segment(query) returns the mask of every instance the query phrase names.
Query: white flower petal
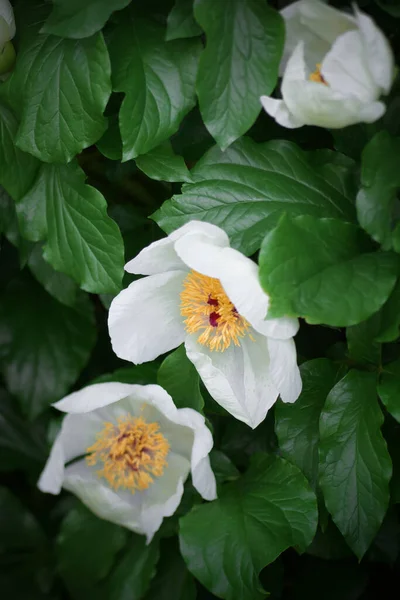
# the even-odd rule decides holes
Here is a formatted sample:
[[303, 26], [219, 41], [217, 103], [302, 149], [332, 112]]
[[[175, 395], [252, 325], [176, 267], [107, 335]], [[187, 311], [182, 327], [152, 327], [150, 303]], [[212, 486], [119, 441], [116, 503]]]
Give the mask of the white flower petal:
[[225, 352], [212, 352], [207, 347], [199, 345], [193, 337], [189, 335], [185, 343], [188, 357], [193, 362], [201, 377], [204, 384], [215, 401], [236, 418], [246, 423], [253, 428], [263, 421], [269, 408], [274, 404], [278, 395], [278, 391], [268, 376], [269, 357], [268, 353], [267, 338], [253, 331], [254, 341], [247, 337], [242, 339], [240, 348], [232, 344]]
[[175, 249], [178, 255], [189, 268], [209, 277], [218, 277], [219, 271], [219, 259], [222, 249], [230, 246], [229, 237], [225, 233], [218, 238], [196, 233], [184, 236], [175, 242]]
[[270, 360], [269, 369], [269, 374], [271, 379], [278, 390], [283, 402], [291, 403], [295, 401], [301, 393], [302, 383], [299, 369], [297, 363], [296, 348], [293, 339], [283, 340], [267, 339]]
[[44, 469], [39, 479], [38, 486], [41, 491], [56, 494], [60, 493], [64, 477], [64, 465], [71, 460], [85, 454], [87, 448], [95, 442], [97, 432], [102, 429], [102, 422], [95, 413], [83, 415], [67, 415], [62, 422], [61, 428], [52, 447], [51, 452]]
[[74, 494], [95, 514], [99, 517], [125, 527], [139, 534], [143, 533], [140, 520], [143, 500], [141, 495], [124, 494], [124, 496], [114, 491], [105, 483], [97, 475], [94, 468], [88, 466], [84, 460], [71, 464], [66, 469], [63, 487]]
[[362, 119], [362, 110], [364, 106], [359, 100], [354, 97], [347, 97], [340, 93], [323, 84], [310, 81], [293, 81], [286, 84], [284, 97], [291, 111], [295, 113], [297, 118], [302, 118], [305, 124], [329, 128], [340, 128], [360, 122]]
[[179, 412], [180, 423], [192, 429], [194, 433], [194, 439], [191, 456], [191, 465], [192, 481], [194, 486], [204, 499], [209, 500], [213, 500], [217, 497], [216, 492], [216, 484], [215, 477], [211, 468], [209, 458], [209, 454], [213, 446], [213, 438], [211, 433], [205, 423], [205, 418], [199, 413], [189, 408], [182, 408]]
[[145, 275], [151, 275], [178, 270], [185, 270], [185, 265], [177, 255], [174, 249], [174, 243], [169, 236], [160, 240], [154, 242], [141, 250], [139, 254], [125, 265], [125, 270], [130, 273]]
[[184, 341], [184, 327], [183, 320], [180, 314], [180, 294], [183, 282], [188, 273], [179, 271], [165, 273], [149, 276], [131, 283], [129, 287], [118, 294], [111, 304], [109, 314], [108, 323], [112, 346], [114, 351], [119, 357], [137, 364], [153, 360], [162, 354], [179, 346]]
[[175, 251], [174, 245], [176, 241], [187, 235], [198, 234], [220, 245], [226, 242], [229, 246], [229, 240], [225, 232], [218, 227], [209, 223], [195, 220], [192, 220], [170, 234], [167, 238], [154, 242], [144, 249], [133, 259], [125, 265], [125, 270], [133, 274], [151, 275], [176, 270], [186, 270], [186, 267]]
[[69, 413], [88, 413], [94, 410], [116, 402], [127, 396], [142, 386], [115, 382], [106, 382], [90, 385], [65, 397], [61, 400], [53, 404], [54, 407], [61, 411]]
[[292, 54], [289, 59], [283, 76], [282, 85], [282, 95], [285, 100], [285, 86], [287, 82], [298, 81], [307, 81], [307, 67], [305, 62], [304, 53], [304, 42], [299, 42], [296, 46]]
[[88, 467], [85, 461], [80, 461], [71, 465], [66, 468], [63, 487], [77, 496], [95, 514], [99, 517], [125, 527], [137, 533], [146, 535], [148, 543], [150, 542], [154, 534], [159, 528], [164, 517], [171, 516], [179, 505], [183, 492], [183, 483], [187, 477], [189, 470], [189, 462], [179, 456], [172, 454], [168, 457], [168, 466], [162, 476], [156, 479], [148, 489], [134, 494], [128, 491], [114, 491], [103, 481], [98, 477], [94, 468]]
[[361, 107], [359, 115], [360, 117], [360, 121], [368, 123], [372, 123], [376, 121], [382, 117], [386, 110], [386, 107], [384, 103], [379, 101], [377, 101], [370, 104], [367, 104]]
[[64, 476], [64, 466], [65, 462], [63, 446], [60, 433], [59, 433], [53, 445], [44, 469], [41, 474], [37, 485], [41, 491], [56, 495], [60, 493], [62, 487]]
[[[300, 1], [289, 5], [280, 12], [285, 22], [285, 43], [284, 50], [280, 65], [280, 76], [284, 73], [288, 61], [295, 48], [300, 41], [304, 41], [305, 51], [305, 59], [309, 69], [314, 70], [317, 63], [321, 62], [336, 36], [336, 32], [332, 31], [325, 24], [322, 28], [318, 25], [327, 18], [327, 16], [322, 6], [323, 15], [320, 15], [319, 6], [315, 7], [315, 3]], [[345, 31], [340, 30], [337, 36]], [[311, 4], [310, 10], [307, 4]], [[328, 8], [329, 12], [334, 9]]]
[[4, 19], [7, 24], [8, 28], [8, 35], [7, 39], [3, 43], [12, 39], [15, 35], [16, 31], [14, 15], [12, 6], [8, 0], [0, 0], [0, 16]]
[[287, 318], [266, 320], [269, 303], [268, 297], [261, 287], [258, 275], [258, 266], [250, 259], [246, 257], [236, 250], [228, 247], [221, 252], [219, 263], [220, 272], [219, 278], [227, 295], [236, 308], [240, 315], [246, 318], [256, 331], [264, 335], [282, 338], [292, 337], [298, 332], [298, 319]]
[[363, 53], [375, 82], [385, 93], [389, 93], [394, 77], [394, 57], [389, 42], [381, 31], [370, 17], [358, 10], [357, 6], [355, 6], [355, 13], [357, 22], [363, 42]]
[[[285, 21], [285, 24], [292, 20], [298, 20], [305, 27], [321, 39], [325, 41], [331, 45], [337, 37], [349, 30], [355, 28], [356, 24], [355, 18], [351, 15], [338, 10], [328, 5], [327, 3], [320, 0], [301, 0], [288, 6], [280, 12]], [[289, 37], [289, 31], [286, 37]]]
[[279, 100], [271, 97], [265, 96], [261, 96], [260, 99], [262, 105], [264, 109], [269, 115], [275, 119], [278, 124], [284, 127], [292, 129], [300, 127], [305, 124], [300, 120], [295, 118], [290, 112], [288, 108], [283, 100]]
[[359, 31], [349, 31], [336, 39], [331, 49], [325, 57], [321, 66], [321, 73], [331, 88], [335, 91], [358, 98], [363, 103], [369, 103], [379, 97], [380, 91], [375, 82], [368, 68], [362, 39]]

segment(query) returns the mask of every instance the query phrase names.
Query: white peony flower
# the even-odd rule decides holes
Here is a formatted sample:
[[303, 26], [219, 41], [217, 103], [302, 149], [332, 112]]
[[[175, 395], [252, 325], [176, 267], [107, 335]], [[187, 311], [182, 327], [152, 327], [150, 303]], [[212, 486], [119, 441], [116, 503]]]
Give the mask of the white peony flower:
[[16, 32], [14, 16], [12, 6], [8, 0], [0, 0], [0, 76], [11, 69], [15, 61], [15, 50], [10, 40], [14, 37]]
[[265, 320], [269, 299], [260, 286], [257, 265], [239, 252], [229, 247], [229, 238], [221, 228], [205, 222], [191, 221], [168, 236], [144, 249], [124, 267], [129, 272], [149, 276], [134, 282], [112, 301], [109, 314], [109, 328], [113, 349], [118, 356], [137, 364], [152, 360], [185, 342], [186, 352], [213, 398], [235, 417], [254, 428], [263, 420], [280, 393], [283, 402], [296, 401], [301, 389], [301, 381], [297, 365], [295, 344], [292, 338], [298, 330], [298, 320], [289, 318]]
[[290, 128], [312, 125], [330, 128], [339, 128], [360, 122], [373, 123], [385, 113], [385, 106], [379, 99], [381, 95], [389, 93], [394, 77], [394, 58], [388, 42], [371, 18], [354, 7], [354, 16], [337, 10], [318, 0], [300, 0], [281, 11], [286, 27], [286, 42], [280, 69], [283, 76], [281, 88], [282, 101], [263, 95], [260, 100], [264, 108], [280, 125]]
[[146, 535], [149, 542], [162, 523], [164, 517], [172, 515], [180, 504], [184, 483], [191, 472], [193, 485], [206, 500], [216, 499], [216, 484], [208, 456], [213, 444], [212, 436], [205, 423], [204, 417], [194, 410], [187, 408], [177, 409], [168, 393], [158, 385], [132, 385], [112, 382], [91, 385], [66, 397], [53, 406], [67, 413], [38, 484], [41, 491], [57, 494], [64, 488], [72, 492], [99, 517], [123, 526], [138, 533]]

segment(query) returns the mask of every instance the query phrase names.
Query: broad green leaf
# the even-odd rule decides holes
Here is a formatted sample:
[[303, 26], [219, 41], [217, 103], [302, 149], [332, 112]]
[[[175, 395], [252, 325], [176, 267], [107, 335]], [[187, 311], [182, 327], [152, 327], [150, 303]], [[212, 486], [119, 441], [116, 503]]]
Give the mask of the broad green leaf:
[[375, 341], [381, 327], [381, 316], [379, 311], [365, 321], [347, 328], [346, 334], [348, 349], [348, 356], [350, 360], [363, 365], [367, 364], [380, 365], [381, 359], [381, 344]]
[[281, 218], [276, 228], [266, 235], [261, 248], [259, 260], [261, 284], [270, 297], [269, 317], [292, 316], [302, 316], [311, 324], [321, 323], [334, 326], [348, 326], [357, 324], [366, 319], [378, 310], [384, 304], [396, 283], [398, 268], [397, 256], [393, 253], [383, 252], [362, 252], [367, 245], [361, 231], [354, 225], [334, 219], [321, 219], [306, 215], [292, 218], [286, 215]]
[[19, 200], [28, 190], [32, 184], [34, 180], [39, 167], [39, 163], [35, 158], [16, 147], [14, 143], [18, 127], [18, 122], [11, 110], [6, 107], [3, 103], [0, 103], [0, 183], [15, 201]]
[[284, 24], [281, 15], [265, 3], [258, 0], [230, 0], [228, 10], [226, 3], [213, 0], [197, 0], [195, 4], [195, 17], [206, 33], [206, 47], [201, 56], [197, 82], [197, 92], [201, 111], [205, 125], [223, 151], [252, 126], [261, 109], [260, 96], [270, 94], [276, 85], [284, 41]]
[[128, 545], [112, 573], [107, 581], [106, 588], [107, 593], [105, 597], [108, 600], [141, 600], [146, 592], [155, 573], [155, 569], [159, 558], [159, 547], [158, 540], [154, 539], [149, 545], [146, 545], [146, 540], [144, 536], [133, 535]]
[[31, 419], [37, 416], [51, 403], [61, 398], [75, 381], [89, 358], [95, 339], [94, 317], [89, 301], [84, 296], [74, 309], [61, 304], [49, 295], [32, 279], [26, 276], [12, 282], [3, 295], [0, 306], [0, 352], [3, 359], [2, 370], [10, 392], [18, 398], [24, 414]]
[[21, 416], [19, 412], [17, 403], [11, 399], [4, 390], [0, 390], [0, 471], [7, 471], [17, 468], [32, 467], [38, 471], [45, 462], [48, 452], [41, 427], [29, 425]]
[[26, 263], [34, 246], [34, 244], [24, 239], [20, 234], [18, 221], [16, 213], [16, 207], [14, 202], [7, 193], [0, 185], [0, 232], [3, 233], [10, 243], [17, 247], [19, 251], [20, 263], [21, 267], [25, 266]]
[[358, 219], [361, 225], [371, 236], [374, 240], [382, 244], [384, 249], [392, 249], [392, 236], [394, 217], [393, 213], [397, 190], [400, 186], [400, 171], [399, 166], [400, 138], [393, 138], [385, 131], [380, 131], [365, 147], [362, 154], [361, 188], [358, 193], [356, 202]]
[[37, 600], [45, 598], [40, 592], [46, 582], [46, 572], [50, 565], [48, 560], [49, 551], [44, 533], [35, 517], [8, 488], [0, 487], [0, 583], [3, 597], [18, 600]]
[[330, 360], [322, 358], [313, 360], [303, 363], [300, 367], [300, 371], [303, 385], [301, 394], [294, 404], [286, 404], [280, 401], [275, 405], [275, 429], [279, 443], [279, 447], [283, 457], [299, 467], [315, 490], [318, 477], [318, 459], [319, 425], [320, 414], [328, 394], [337, 381], [338, 369]]
[[400, 18], [400, 7], [397, 1], [398, 0], [375, 0], [376, 4], [390, 15], [396, 18]]
[[139, 169], [143, 171], [150, 178], [157, 180], [172, 182], [190, 182], [192, 178], [183, 158], [175, 154], [171, 146], [170, 142], [166, 142], [147, 153], [136, 158], [136, 163]]
[[63, 273], [55, 271], [43, 258], [43, 251], [40, 243], [36, 243], [30, 253], [27, 263], [34, 277], [39, 281], [46, 291], [60, 302], [68, 306], [73, 306], [76, 301], [79, 288], [75, 282], [69, 277]]
[[292, 215], [308, 214], [320, 217], [332, 217], [352, 221], [354, 212], [352, 195], [338, 188], [337, 177], [334, 181], [323, 165], [314, 166], [315, 155], [309, 156], [294, 144], [286, 141], [275, 141], [259, 144], [248, 138], [242, 138], [223, 153], [214, 145], [191, 171], [193, 183], [182, 186], [182, 194], [174, 196], [169, 200], [152, 216], [164, 231], [169, 233], [193, 219], [208, 221], [221, 227], [229, 234], [233, 246], [250, 256], [258, 249], [265, 234], [275, 226], [284, 211]]
[[69, 512], [62, 522], [57, 542], [57, 569], [67, 586], [73, 598], [86, 598], [91, 595], [94, 585], [106, 576], [110, 571], [117, 554], [127, 541], [128, 531], [118, 526], [97, 517], [82, 505], [79, 504]]
[[182, 119], [195, 104], [195, 81], [201, 44], [198, 40], [176, 40], [172, 42], [165, 42], [165, 28], [158, 24], [141, 18], [136, 18], [131, 14], [127, 13], [124, 19], [114, 31], [109, 46], [112, 68], [114, 90], [126, 94], [118, 117], [123, 145], [123, 160], [125, 161], [146, 153], [158, 146], [176, 132]]
[[190, 407], [200, 412], [204, 405], [204, 401], [200, 391], [200, 378], [195, 368], [186, 355], [184, 344], [179, 347], [165, 358], [159, 369], [157, 377], [158, 382], [171, 396], [175, 404], [178, 408]]
[[356, 555], [361, 559], [373, 540], [384, 518], [389, 502], [389, 483], [392, 473], [392, 465], [385, 441], [380, 429], [384, 419], [376, 397], [376, 374], [352, 370], [332, 389], [327, 398], [320, 420], [320, 482], [326, 506], [338, 528]]
[[20, 94], [21, 120], [16, 139], [18, 147], [45, 162], [68, 162], [78, 153], [98, 140], [106, 129], [106, 122], [103, 113], [111, 92], [110, 63], [106, 46], [101, 33], [83, 40], [70, 40], [50, 35], [30, 32], [29, 38], [22, 47], [10, 85]]
[[156, 575], [152, 581], [148, 592], [143, 600], [196, 600], [196, 587], [194, 579], [188, 570], [179, 552], [179, 548], [169, 539], [161, 543], [161, 554]]
[[118, 115], [113, 115], [108, 118], [108, 127], [103, 136], [97, 141], [96, 145], [102, 154], [111, 160], [122, 160], [122, 144], [121, 135], [119, 130]]
[[144, 385], [157, 382], [157, 373], [159, 366], [156, 362], [152, 362], [134, 366], [121, 368], [111, 373], [102, 375], [90, 383], [100, 383], [112, 381], [117, 382]]
[[400, 359], [384, 366], [380, 376], [380, 382], [378, 386], [378, 393], [380, 398], [385, 405], [387, 409], [398, 422], [400, 422]]
[[248, 472], [238, 480], [222, 487], [216, 501], [194, 507], [191, 512], [180, 520], [180, 545], [182, 554], [189, 569], [202, 584], [216, 596], [229, 600], [261, 600], [266, 597], [258, 578], [260, 570], [273, 561], [287, 548], [295, 546], [305, 549], [314, 537], [317, 521], [316, 499], [305, 478], [297, 468], [281, 458], [256, 455]]
[[202, 29], [197, 23], [193, 14], [193, 6], [194, 0], [175, 0], [175, 4], [168, 16], [167, 25], [166, 40], [171, 41], [176, 39], [196, 37], [202, 33]]
[[238, 470], [228, 456], [219, 450], [213, 449], [210, 454], [210, 459], [211, 467], [218, 483], [222, 483], [226, 481], [232, 481], [237, 479], [240, 475]]
[[385, 342], [390, 342], [395, 340], [399, 337], [400, 331], [400, 312], [399, 308], [400, 304], [400, 279], [398, 279], [394, 288], [380, 311], [380, 330], [376, 337], [376, 341], [384, 343]]
[[48, 239], [44, 251], [44, 258], [56, 271], [61, 271], [74, 279], [84, 290], [95, 293], [119, 292], [123, 273], [124, 252], [121, 234], [116, 224], [107, 215], [107, 205], [101, 193], [94, 188], [85, 184], [85, 175], [76, 163], [68, 165], [43, 165], [33, 186], [16, 206], [22, 234], [29, 240], [36, 241]]
[[84, 38], [90, 36], [103, 28], [113, 11], [123, 9], [129, 4], [131, 0], [53, 0], [53, 8], [51, 13], [42, 28], [41, 32], [68, 38]]

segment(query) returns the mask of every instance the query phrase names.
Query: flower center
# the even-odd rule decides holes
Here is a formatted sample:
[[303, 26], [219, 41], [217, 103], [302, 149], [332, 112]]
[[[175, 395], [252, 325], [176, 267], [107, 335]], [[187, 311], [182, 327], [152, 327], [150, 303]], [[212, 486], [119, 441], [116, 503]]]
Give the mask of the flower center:
[[240, 345], [240, 339], [247, 334], [250, 326], [246, 319], [239, 315], [235, 307], [227, 296], [219, 280], [191, 271], [184, 281], [183, 289], [180, 295], [181, 301], [181, 315], [185, 317], [186, 332], [192, 333], [202, 332], [197, 341], [213, 350], [222, 351], [226, 350], [231, 344]]
[[321, 73], [320, 68], [321, 70], [321, 63], [317, 63], [315, 71], [310, 74], [309, 76], [309, 80], [326, 85], [328, 85], [326, 81]]
[[170, 448], [167, 440], [159, 430], [159, 423], [148, 423], [142, 418], [129, 415], [118, 419], [117, 425], [105, 421], [103, 430], [98, 434], [96, 442], [86, 450], [89, 454], [86, 459], [89, 466], [93, 466], [99, 462], [103, 462], [103, 468], [97, 471], [98, 477], [104, 477], [113, 489], [121, 488], [130, 490], [133, 494], [138, 490], [145, 490], [153, 483], [154, 478], [162, 475], [167, 464], [166, 457]]

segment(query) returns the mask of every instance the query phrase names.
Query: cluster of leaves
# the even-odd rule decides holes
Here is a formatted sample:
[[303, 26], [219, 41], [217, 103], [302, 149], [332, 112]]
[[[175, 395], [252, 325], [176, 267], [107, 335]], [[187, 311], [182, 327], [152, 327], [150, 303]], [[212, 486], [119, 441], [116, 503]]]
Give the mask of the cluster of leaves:
[[[399, 505], [400, 499], [400, 215], [397, 191], [400, 186], [399, 86], [394, 86], [385, 116], [378, 123], [332, 132], [314, 128], [286, 131], [260, 112], [259, 96], [275, 89], [284, 39], [284, 24], [277, 10], [261, 0], [54, 0], [50, 2], [22, 0], [15, 3], [17, 63], [11, 77], [0, 85], [0, 213], [1, 251], [0, 348], [2, 383], [0, 399], [0, 582], [3, 595], [17, 600], [62, 599], [146, 600], [212, 598], [263, 600], [268, 590], [274, 599], [345, 598], [349, 600], [375, 598], [377, 586], [394, 578], [400, 559]], [[194, 218], [218, 224], [229, 234], [233, 246], [259, 262], [261, 283], [271, 298], [271, 316], [301, 316], [301, 329], [296, 339], [304, 390], [294, 406], [279, 402], [255, 431], [229, 417], [208, 395], [181, 347], [162, 360], [132, 368], [113, 355], [106, 330], [107, 309], [113, 296], [131, 280], [123, 274], [123, 263], [145, 246]], [[189, 406], [205, 413], [216, 443], [210, 459], [218, 482], [218, 500], [204, 504], [188, 482], [178, 513], [165, 521], [152, 543], [97, 518], [66, 492], [56, 498], [41, 494], [35, 487], [61, 419], [49, 404], [92, 381], [158, 382], [171, 394], [178, 407]], [[393, 0], [361, 2], [387, 34], [396, 53], [400, 52], [399, 9]]]

